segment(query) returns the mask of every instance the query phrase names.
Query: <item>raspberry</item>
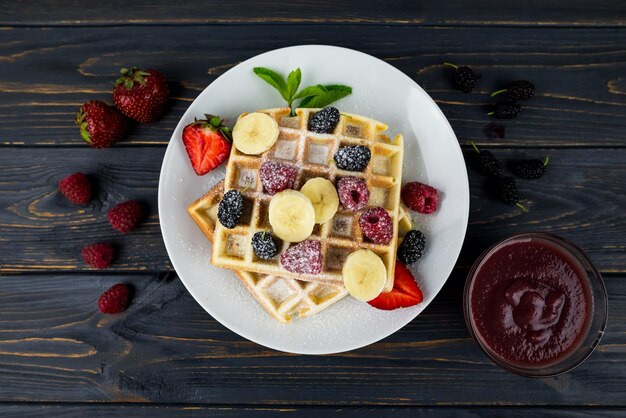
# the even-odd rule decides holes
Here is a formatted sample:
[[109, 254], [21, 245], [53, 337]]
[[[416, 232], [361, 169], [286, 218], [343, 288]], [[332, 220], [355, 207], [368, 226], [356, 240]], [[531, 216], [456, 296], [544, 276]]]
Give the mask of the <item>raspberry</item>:
[[136, 201], [131, 200], [119, 204], [108, 211], [108, 220], [112, 227], [123, 234], [128, 233], [136, 227], [143, 216], [143, 205]]
[[275, 194], [286, 189], [293, 189], [297, 175], [297, 171], [295, 167], [286, 164], [282, 164], [272, 160], [263, 163], [260, 168], [260, 178], [266, 192], [271, 195]]
[[280, 257], [280, 263], [286, 270], [294, 273], [311, 274], [313, 275], [321, 273], [322, 269], [322, 262], [321, 245], [319, 241], [307, 240], [292, 246], [283, 252]]
[[397, 256], [398, 260], [405, 264], [411, 264], [418, 260], [423, 254], [425, 246], [425, 236], [420, 230], [410, 230], [404, 237], [399, 247], [398, 246]]
[[258, 257], [262, 259], [270, 259], [276, 255], [278, 251], [276, 243], [271, 234], [265, 231], [261, 232], [258, 232], [254, 234], [251, 241], [253, 250]]
[[387, 211], [383, 207], [370, 208], [362, 214], [359, 220], [359, 225], [364, 236], [373, 242], [379, 244], [387, 244], [391, 241], [393, 234], [393, 226], [391, 218]]
[[361, 172], [366, 168], [371, 158], [371, 151], [367, 147], [360, 145], [355, 146], [347, 146], [340, 148], [334, 156], [334, 159], [338, 168], [344, 170]]
[[340, 113], [337, 108], [331, 107], [325, 107], [319, 111], [314, 114], [309, 121], [308, 128], [312, 132], [325, 134], [333, 132], [338, 123], [340, 119]]
[[229, 229], [233, 229], [239, 223], [243, 210], [243, 198], [240, 192], [236, 190], [230, 190], [225, 193], [220, 202], [218, 208], [218, 220], [223, 226]]
[[369, 199], [369, 191], [365, 182], [354, 177], [347, 177], [339, 180], [337, 184], [339, 199], [345, 208], [349, 210], [356, 211], [364, 209]]
[[429, 214], [435, 211], [438, 206], [438, 200], [439, 198], [437, 189], [425, 184], [418, 182], [411, 182], [402, 187], [401, 194], [402, 200], [407, 207], [420, 213]]
[[516, 118], [521, 111], [522, 110], [521, 106], [517, 103], [508, 101], [510, 102], [500, 102], [496, 104], [494, 111], [488, 113], [489, 116], [493, 116], [499, 119], [512, 119]]
[[79, 205], [86, 205], [91, 200], [92, 192], [89, 180], [85, 174], [78, 172], [73, 174], [72, 174], [59, 181], [58, 186], [59, 191], [69, 200], [73, 203]]
[[453, 82], [456, 88], [461, 91], [465, 93], [470, 93], [474, 89], [478, 76], [474, 73], [472, 69], [466, 66], [458, 66], [454, 64], [448, 63], [444, 63], [444, 65], [454, 68]]
[[543, 161], [536, 159], [525, 160], [517, 161], [512, 167], [515, 174], [522, 178], [527, 179], [536, 179], [542, 177], [546, 171], [546, 167], [548, 163], [548, 156]]
[[100, 243], [86, 245], [81, 251], [81, 255], [85, 263], [97, 269], [103, 269], [109, 266], [113, 258], [113, 248], [110, 244]]
[[106, 291], [99, 297], [98, 302], [99, 309], [102, 313], [115, 314], [123, 311], [128, 307], [130, 300], [130, 288], [125, 284], [118, 283]]

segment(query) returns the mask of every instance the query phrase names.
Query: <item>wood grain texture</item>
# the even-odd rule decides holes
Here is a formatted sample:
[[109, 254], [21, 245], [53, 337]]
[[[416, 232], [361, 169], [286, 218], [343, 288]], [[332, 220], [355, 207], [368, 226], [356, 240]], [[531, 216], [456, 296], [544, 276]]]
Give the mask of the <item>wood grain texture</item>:
[[624, 408], [562, 408], [556, 409], [540, 407], [383, 407], [303, 407], [299, 406], [267, 407], [211, 407], [195, 405], [183, 406], [164, 406], [124, 404], [120, 405], [84, 404], [57, 405], [51, 404], [33, 405], [29, 404], [0, 405], [0, 413], [16, 418], [32, 418], [61, 416], [65, 418], [82, 418], [86, 416], [101, 416], [110, 418], [147, 417], [222, 417], [231, 418], [235, 417], [256, 418], [286, 417], [317, 418], [340, 414], [344, 417], [373, 418], [412, 418], [418, 416], [422, 418], [440, 417], [457, 418], [475, 417], [488, 418], [523, 418], [533, 415], [548, 418], [615, 418], [624, 416]]
[[[70, 149], [48, 148], [4, 148], [0, 154], [2, 177], [0, 184], [0, 264], [5, 272], [18, 271], [53, 271], [86, 269], [79, 257], [80, 250], [88, 241], [112, 242], [118, 249], [117, 261], [106, 271], [159, 271], [172, 269], [162, 241], [158, 220], [157, 199], [158, 180], [164, 147], [146, 147], [137, 152], [119, 146], [105, 150], [94, 150], [84, 147]], [[537, 181], [519, 180], [521, 200], [530, 209], [529, 213], [504, 205], [490, 195], [484, 178], [469, 165], [471, 202], [470, 225], [458, 267], [466, 269], [484, 248], [507, 235], [531, 230], [553, 232], [583, 246], [602, 272], [626, 272], [625, 244], [626, 224], [624, 185], [626, 148], [597, 150], [577, 149], [534, 149], [530, 150], [498, 149], [495, 154], [505, 161], [518, 158], [550, 156], [551, 160], [547, 176]], [[127, 199], [138, 199], [149, 207], [149, 216], [137, 230], [123, 236], [112, 229], [105, 218], [108, 208]], [[74, 171], [82, 171], [91, 176], [98, 189], [97, 195], [87, 207], [74, 206], [57, 192], [57, 180]], [[466, 152], [470, 162], [472, 150]]]
[[[400, 331], [378, 343], [352, 352], [327, 356], [302, 356], [280, 353], [247, 341], [224, 328], [201, 309], [174, 275], [46, 275], [5, 276], [0, 278], [0, 400], [9, 401], [190, 403], [200, 405], [327, 405], [448, 406], [534, 405], [538, 406], [583, 405], [624, 406], [623, 388], [626, 383], [626, 370], [621, 364], [626, 353], [626, 337], [622, 325], [626, 319], [626, 275], [610, 275], [605, 277], [610, 303], [607, 332], [597, 350], [582, 366], [565, 375], [548, 379], [527, 379], [518, 377], [495, 366], [470, 338], [464, 324], [461, 299], [464, 274], [453, 275], [435, 301], [417, 318]], [[101, 292], [117, 281], [134, 285], [135, 297], [129, 311], [115, 316], [104, 316], [97, 312], [96, 299]]]
[[288, 2], [273, 0], [260, 2], [252, 0], [222, 1], [193, 1], [173, 3], [165, 0], [135, 1], [130, 9], [120, 0], [92, 4], [87, 8], [80, 1], [70, 0], [61, 4], [52, 0], [40, 0], [33, 2], [11, 2], [4, 7], [0, 25], [91, 25], [114, 24], [211, 24], [256, 23], [318, 23], [322, 22], [343, 23], [382, 23], [436, 25], [468, 25], [599, 26], [623, 26], [626, 22], [626, 8], [622, 2], [604, 0], [592, 2], [581, 0], [573, 0], [565, 5], [559, 1], [532, 0], [521, 3], [513, 1], [503, 2], [475, 1], [470, 4], [461, 0], [454, 0], [445, 2], [401, 0], [390, 2], [379, 0], [364, 2], [328, 0], [297, 0]]
[[[502, 146], [570, 147], [575, 146], [624, 147], [626, 126], [626, 29], [553, 29], [493, 27], [426, 27], [411, 25], [235, 25], [215, 27], [195, 26], [151, 26], [68, 28], [5, 28], [0, 43], [0, 146], [46, 145], [83, 146], [72, 118], [80, 105], [90, 99], [110, 100], [111, 83], [121, 66], [158, 67], [172, 83], [172, 109], [161, 122], [136, 128], [122, 145], [165, 145], [178, 121], [190, 103], [208, 84], [237, 63], [268, 50], [303, 43], [332, 44], [359, 49], [385, 60], [417, 81], [439, 104], [460, 138]], [[526, 78], [537, 84], [537, 96], [527, 103], [520, 118], [505, 123], [505, 138], [488, 138], [485, 132], [493, 120], [486, 115], [493, 100], [487, 96], [510, 80]], [[463, 94], [453, 89], [450, 82], [450, 70], [440, 66], [444, 60], [469, 65], [483, 75], [473, 94]]]

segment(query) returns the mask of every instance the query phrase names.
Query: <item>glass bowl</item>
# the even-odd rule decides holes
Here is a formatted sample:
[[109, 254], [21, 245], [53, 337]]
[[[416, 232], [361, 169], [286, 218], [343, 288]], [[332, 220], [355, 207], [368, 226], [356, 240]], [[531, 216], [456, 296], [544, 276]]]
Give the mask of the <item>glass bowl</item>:
[[[482, 253], [471, 268], [466, 281], [464, 292], [464, 312], [466, 324], [472, 336], [477, 342], [483, 351], [497, 364], [507, 370], [526, 377], [546, 377], [553, 376], [567, 372], [578, 366], [588, 358], [599, 343], [604, 333], [608, 312], [608, 300], [605, 286], [602, 277], [589, 258], [582, 250], [567, 240], [548, 233], [525, 233], [509, 237], [493, 245]], [[479, 269], [500, 250], [513, 243], [531, 241], [543, 244], [544, 248], [549, 247], [558, 250], [553, 253], [560, 253], [560, 257], [570, 263], [576, 265], [582, 284], [588, 286], [591, 309], [587, 311], [585, 325], [581, 335], [562, 357], [555, 360], [533, 365], [512, 361], [497, 353], [484, 338], [474, 319], [471, 296]], [[510, 254], [515, 258], [515, 253]]]

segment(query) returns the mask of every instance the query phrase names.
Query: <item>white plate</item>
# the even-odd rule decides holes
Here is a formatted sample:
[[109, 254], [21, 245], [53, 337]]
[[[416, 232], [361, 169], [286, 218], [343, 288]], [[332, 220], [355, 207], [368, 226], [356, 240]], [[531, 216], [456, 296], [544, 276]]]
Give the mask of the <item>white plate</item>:
[[[467, 175], [462, 154], [453, 130], [436, 104], [414, 81], [392, 66], [367, 54], [344, 48], [319, 45], [304, 45], [275, 50], [254, 57], [229, 70], [208, 86], [189, 107], [173, 133], [162, 164], [158, 198], [161, 228], [165, 244], [173, 265], [188, 290], [203, 308], [222, 324], [241, 336], [264, 346], [287, 352], [307, 354], [325, 354], [347, 351], [368, 345], [389, 336], [412, 320], [431, 303], [451, 273], [460, 252], [467, 226], [469, 207], [469, 192]], [[210, 262], [211, 245], [187, 213], [187, 206], [223, 177], [225, 165], [202, 177], [194, 174], [180, 137], [184, 126], [206, 113], [219, 115], [232, 123], [240, 112], [285, 105], [279, 94], [253, 73], [252, 68], [257, 66], [268, 67], [284, 74], [298, 67], [302, 70], [302, 85], [339, 83], [353, 86], [353, 94], [333, 105], [341, 110], [374, 118], [388, 124], [390, 137], [401, 132], [405, 138], [403, 182], [418, 180], [436, 187], [441, 193], [439, 208], [434, 215], [412, 214], [419, 228], [425, 233], [427, 241], [426, 253], [414, 266], [412, 270], [424, 294], [424, 301], [417, 306], [393, 311], [381, 311], [348, 297], [311, 318], [294, 320], [291, 324], [281, 324], [273, 319], [259, 306], [232, 272], [212, 266]]]

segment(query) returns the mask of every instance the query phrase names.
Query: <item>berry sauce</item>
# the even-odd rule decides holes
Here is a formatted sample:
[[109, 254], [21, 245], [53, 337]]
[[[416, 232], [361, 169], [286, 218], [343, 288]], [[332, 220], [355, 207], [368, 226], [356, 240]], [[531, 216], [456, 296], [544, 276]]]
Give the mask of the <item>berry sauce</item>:
[[484, 259], [475, 271], [470, 289], [470, 318], [477, 337], [483, 346], [505, 362], [524, 367], [545, 367], [559, 362], [579, 347], [586, 334], [592, 313], [591, 293], [583, 267], [570, 255], [550, 242], [539, 238], [522, 238], [505, 242], [492, 250]]

